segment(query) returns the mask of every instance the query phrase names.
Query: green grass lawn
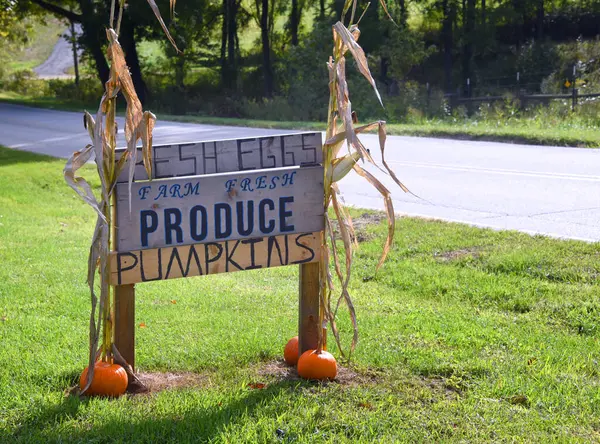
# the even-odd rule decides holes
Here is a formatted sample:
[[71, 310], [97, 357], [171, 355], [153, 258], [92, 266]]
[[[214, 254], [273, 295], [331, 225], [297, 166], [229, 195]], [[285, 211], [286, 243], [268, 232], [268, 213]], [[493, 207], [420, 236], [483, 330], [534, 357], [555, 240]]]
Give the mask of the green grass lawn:
[[[337, 382], [318, 384], [287, 377], [277, 370], [286, 340], [297, 333], [297, 267], [142, 284], [137, 287], [136, 325], [147, 325], [136, 329], [138, 369], [145, 372], [191, 373], [195, 385], [115, 400], [78, 398], [67, 395], [86, 363], [90, 298], [85, 283], [87, 253], [95, 215], [62, 180], [63, 161], [0, 147], [0, 441], [4, 442], [371, 442], [587, 442], [600, 440], [600, 285], [600, 245], [571, 241], [559, 241], [512, 232], [495, 232], [462, 225], [403, 218], [397, 222], [397, 238], [388, 260], [377, 275], [373, 275], [385, 231], [385, 224], [367, 226], [355, 263], [351, 288], [359, 318], [360, 340], [349, 375]], [[339, 322], [349, 340], [349, 319], [343, 314]], [[330, 340], [330, 351], [339, 354]]]

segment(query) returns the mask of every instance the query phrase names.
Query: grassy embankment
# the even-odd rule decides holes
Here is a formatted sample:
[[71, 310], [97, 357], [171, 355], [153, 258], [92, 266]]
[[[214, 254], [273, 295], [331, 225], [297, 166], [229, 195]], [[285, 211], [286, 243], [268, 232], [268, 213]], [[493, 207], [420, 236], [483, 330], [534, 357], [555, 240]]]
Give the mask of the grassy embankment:
[[[359, 318], [360, 343], [353, 360], [352, 372], [337, 382], [316, 384], [286, 376], [278, 363], [286, 340], [297, 330], [297, 267], [292, 267], [143, 284], [137, 287], [136, 326], [139, 371], [186, 374], [178, 387], [144, 396], [83, 400], [66, 395], [86, 363], [89, 297], [85, 282], [87, 251], [94, 224], [94, 213], [65, 185], [61, 173], [64, 161], [0, 147], [0, 388], [0, 437], [6, 442], [276, 442], [420, 442], [588, 442], [600, 439], [600, 403], [599, 372], [600, 245], [546, 239], [513, 232], [497, 232], [460, 225], [406, 218], [397, 221], [397, 240], [384, 267], [372, 276], [386, 229], [383, 223], [361, 228], [361, 247], [357, 253], [351, 288]], [[342, 314], [339, 324], [348, 333], [348, 317]]]
[[[573, 121], [556, 119], [545, 122], [538, 119], [521, 118], [503, 122], [476, 121], [472, 120], [451, 122], [446, 120], [431, 120], [416, 124], [391, 123], [387, 125], [389, 135], [395, 135], [493, 141], [528, 144], [598, 148], [600, 144], [600, 136], [597, 127]], [[317, 130], [325, 130], [326, 124], [321, 122], [273, 121], [189, 115], [182, 116], [157, 113], [159, 119], [194, 123], [266, 128]], [[53, 98], [33, 98], [12, 92], [0, 92], [0, 101], [61, 110], [80, 111], [86, 108], [94, 111], [98, 104], [85, 104], [77, 102], [60, 100]]]
[[22, 46], [16, 45], [7, 48], [8, 55], [10, 60], [8, 63], [8, 70], [12, 72], [21, 70], [32, 69], [44, 62], [50, 55], [61, 34], [66, 31], [67, 26], [59, 20], [51, 16], [47, 16], [43, 22], [31, 19], [25, 19], [29, 22], [31, 22], [32, 30], [29, 36], [29, 41]]
[[[451, 138], [470, 140], [484, 140], [531, 144], [584, 147], [600, 147], [600, 137], [595, 126], [580, 122], [575, 117], [566, 119], [554, 118], [546, 119], [514, 118], [507, 121], [465, 120], [450, 121], [437, 119], [408, 124], [392, 123], [388, 125], [389, 134], [411, 136]], [[31, 69], [44, 61], [49, 55], [65, 25], [50, 16], [45, 26], [37, 24], [29, 45], [11, 55], [12, 60], [9, 64], [11, 70]], [[269, 128], [325, 130], [325, 123], [320, 122], [272, 121], [189, 115], [183, 116], [159, 114], [160, 119], [199, 123]], [[32, 97], [16, 92], [0, 91], [0, 101], [64, 110], [80, 111], [84, 108], [96, 110], [97, 104], [58, 99], [54, 97]], [[162, 45], [157, 42], [140, 42], [140, 53], [143, 58], [153, 62], [164, 56]], [[248, 36], [244, 40], [247, 51], [259, 36], [258, 29], [254, 23], [248, 31]], [[312, 24], [312, 14], [307, 14], [305, 26], [309, 28]], [[276, 25], [282, 27], [284, 23], [283, 17]]]

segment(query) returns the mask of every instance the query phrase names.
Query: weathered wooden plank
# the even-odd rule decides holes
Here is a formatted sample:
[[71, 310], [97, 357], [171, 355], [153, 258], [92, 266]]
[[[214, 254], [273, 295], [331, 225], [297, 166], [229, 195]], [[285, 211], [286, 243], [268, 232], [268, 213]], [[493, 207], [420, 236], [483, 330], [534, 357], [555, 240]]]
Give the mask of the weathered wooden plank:
[[[239, 171], [245, 171], [292, 166], [304, 166], [322, 163], [322, 146], [321, 133], [313, 132], [252, 138], [160, 145], [153, 147], [153, 179], [178, 177]], [[134, 177], [134, 181], [147, 180], [148, 178], [142, 163], [141, 150], [138, 150], [138, 155]], [[128, 164], [117, 182], [127, 182], [128, 176]], [[120, 148], [117, 152], [117, 160], [124, 149]]]
[[320, 262], [300, 264], [299, 286], [299, 355], [308, 350], [316, 349], [318, 345], [318, 329], [321, 328], [320, 323], [320, 300], [319, 296], [320, 286]]
[[118, 251], [126, 251], [257, 237], [291, 233], [321, 231], [323, 227], [323, 167], [293, 167], [252, 172], [241, 172], [132, 183], [131, 213], [129, 209], [128, 184], [118, 184], [116, 191], [117, 197]]
[[115, 345], [125, 360], [135, 369], [135, 287], [132, 283], [131, 285], [115, 285]]
[[316, 262], [320, 260], [320, 232], [316, 233], [298, 233], [231, 241], [205, 243], [188, 246], [167, 247], [149, 250], [111, 252], [111, 284], [121, 286], [134, 283], [204, 275]]

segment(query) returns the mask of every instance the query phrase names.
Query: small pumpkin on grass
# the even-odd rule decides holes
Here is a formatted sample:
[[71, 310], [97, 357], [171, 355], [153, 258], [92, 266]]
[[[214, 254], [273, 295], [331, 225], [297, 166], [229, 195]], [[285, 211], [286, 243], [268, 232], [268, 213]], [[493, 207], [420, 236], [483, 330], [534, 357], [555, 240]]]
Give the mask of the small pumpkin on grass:
[[331, 353], [323, 350], [308, 350], [301, 355], [298, 361], [298, 374], [305, 379], [322, 380], [335, 378], [337, 374], [337, 362]]
[[[94, 364], [94, 372], [90, 386], [85, 392], [85, 394], [91, 396], [95, 395], [100, 396], [117, 397], [125, 393], [128, 385], [128, 377], [124, 368], [117, 364], [112, 364], [107, 362], [99, 361]], [[88, 376], [88, 367], [86, 367], [80, 377], [80, 389], [83, 390], [86, 385]]]
[[296, 366], [298, 362], [299, 356], [299, 347], [298, 336], [295, 336], [288, 341], [284, 349], [284, 359], [286, 363], [290, 366]]

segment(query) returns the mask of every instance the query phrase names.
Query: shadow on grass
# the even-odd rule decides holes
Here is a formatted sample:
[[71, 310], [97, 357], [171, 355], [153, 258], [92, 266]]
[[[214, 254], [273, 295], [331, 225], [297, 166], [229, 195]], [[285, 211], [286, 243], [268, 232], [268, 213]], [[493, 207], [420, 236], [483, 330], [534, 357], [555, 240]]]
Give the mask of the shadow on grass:
[[21, 150], [9, 148], [0, 145], [0, 167], [16, 164], [27, 163], [54, 162], [60, 160], [51, 156], [43, 155]]
[[[38, 410], [16, 430], [9, 441], [20, 442], [203, 442], [215, 440], [226, 427], [234, 425], [243, 418], [247, 419], [256, 410], [265, 407], [283, 391], [292, 390], [300, 384], [311, 384], [307, 382], [289, 381], [282, 381], [268, 385], [265, 389], [249, 389], [245, 392], [233, 392], [230, 399], [219, 401], [213, 390], [209, 394], [210, 402], [196, 402], [197, 408], [187, 409], [178, 414], [176, 407], [166, 414], [159, 413], [162, 409], [156, 409], [157, 414], [152, 414], [152, 406], [148, 410], [149, 414], [140, 419], [139, 415], [129, 420], [123, 415], [105, 422], [99, 427], [92, 426], [94, 422], [82, 417], [76, 427], [66, 426], [65, 422], [77, 419], [80, 409], [93, 401], [72, 396], [65, 396], [60, 404], [32, 410]], [[137, 395], [126, 401], [133, 404], [151, 403], [153, 395]], [[277, 430], [273, 429], [273, 439], [277, 438]], [[121, 404], [118, 409], [123, 409]]]

